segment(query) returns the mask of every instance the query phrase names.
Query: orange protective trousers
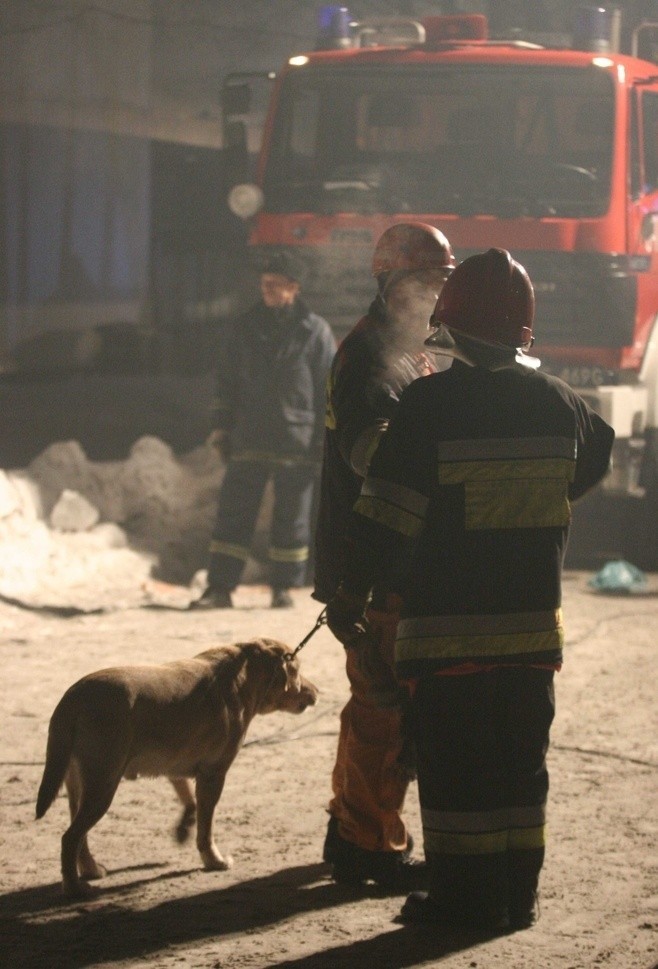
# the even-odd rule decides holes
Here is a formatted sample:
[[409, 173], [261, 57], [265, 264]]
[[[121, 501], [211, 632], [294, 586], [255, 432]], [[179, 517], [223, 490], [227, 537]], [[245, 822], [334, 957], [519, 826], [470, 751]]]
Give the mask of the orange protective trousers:
[[351, 689], [351, 696], [341, 713], [337, 755], [332, 775], [333, 796], [328, 809], [338, 821], [338, 832], [345, 840], [371, 851], [401, 851], [407, 848], [407, 831], [401, 815], [409, 780], [408, 774], [401, 767], [398, 760], [402, 747], [400, 707], [396, 705], [389, 707], [380, 705], [382, 689], [394, 682], [394, 645], [399, 613], [368, 609], [367, 613], [380, 671], [368, 669], [357, 647], [346, 649], [346, 670]]

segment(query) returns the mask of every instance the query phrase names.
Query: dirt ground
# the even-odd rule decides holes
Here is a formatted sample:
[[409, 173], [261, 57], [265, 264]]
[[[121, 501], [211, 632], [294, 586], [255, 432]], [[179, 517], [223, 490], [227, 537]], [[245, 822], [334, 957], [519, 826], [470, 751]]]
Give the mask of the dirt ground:
[[[385, 967], [441, 966], [447, 969], [650, 969], [657, 964], [656, 769], [658, 762], [655, 690], [655, 652], [658, 639], [658, 575], [651, 576], [648, 596], [602, 597], [587, 590], [587, 573], [569, 571], [564, 585], [568, 642], [566, 664], [557, 681], [558, 712], [550, 751], [549, 845], [541, 886], [541, 919], [533, 929], [500, 939], [404, 927], [393, 921], [403, 900], [370, 890], [354, 893], [332, 884], [321, 858], [339, 711], [347, 695], [342, 649], [323, 627], [301, 653], [304, 672], [322, 688], [320, 704], [297, 719], [280, 713], [256, 719], [229, 776], [217, 813], [217, 841], [236, 861], [230, 872], [202, 872], [193, 842], [179, 847], [171, 837], [179, 809], [164, 779], [123, 781], [109, 812], [90, 836], [94, 852], [110, 871], [98, 900], [68, 903], [59, 889], [59, 841], [68, 819], [63, 795], [40, 822], [34, 821], [34, 804], [42, 770], [48, 720], [64, 688], [86, 672], [118, 663], [162, 661], [195, 654], [211, 645], [267, 634], [296, 645], [314, 623], [320, 609], [305, 589], [297, 592], [294, 610], [269, 610], [266, 587], [240, 586], [236, 609], [206, 613], [184, 612], [185, 590], [148, 587], [103, 611], [68, 615], [0, 604], [0, 954], [4, 969], [80, 969], [93, 966], [222, 969]], [[416, 788], [412, 784], [406, 805], [409, 822], [419, 847], [422, 842]]]

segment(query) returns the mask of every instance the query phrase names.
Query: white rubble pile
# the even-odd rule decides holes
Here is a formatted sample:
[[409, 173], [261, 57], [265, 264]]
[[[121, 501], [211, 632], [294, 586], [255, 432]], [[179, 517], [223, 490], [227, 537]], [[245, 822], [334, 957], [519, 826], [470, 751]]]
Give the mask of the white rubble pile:
[[84, 609], [137, 604], [150, 596], [146, 588], [153, 577], [188, 586], [205, 561], [205, 553], [216, 510], [217, 492], [224, 471], [218, 453], [208, 444], [178, 459], [167, 444], [154, 437], [138, 439], [125, 462], [91, 462], [75, 440], [51, 445], [24, 470], [0, 472], [0, 595], [34, 606], [75, 604]]

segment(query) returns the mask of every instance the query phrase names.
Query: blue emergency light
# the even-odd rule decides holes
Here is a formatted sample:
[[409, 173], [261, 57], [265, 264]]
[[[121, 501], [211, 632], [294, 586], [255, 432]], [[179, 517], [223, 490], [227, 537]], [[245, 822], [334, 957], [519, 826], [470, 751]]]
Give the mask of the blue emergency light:
[[317, 50], [323, 50], [347, 48], [351, 46], [351, 31], [350, 24], [351, 18], [347, 7], [338, 5], [323, 5], [320, 9], [318, 15], [318, 31], [315, 48]]

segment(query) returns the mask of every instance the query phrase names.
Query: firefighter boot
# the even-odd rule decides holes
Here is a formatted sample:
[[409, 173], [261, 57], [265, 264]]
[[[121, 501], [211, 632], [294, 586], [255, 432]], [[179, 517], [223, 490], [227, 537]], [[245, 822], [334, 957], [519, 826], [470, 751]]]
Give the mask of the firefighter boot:
[[272, 588], [271, 608], [290, 608], [294, 606], [294, 601], [288, 589], [284, 588]]
[[509, 874], [509, 909], [511, 928], [515, 930], [522, 930], [532, 927], [539, 918], [538, 885], [540, 872], [543, 865], [545, 849], [541, 848], [508, 851], [507, 855]]
[[[334, 816], [330, 814], [323, 849], [323, 861], [332, 864], [336, 861], [340, 851], [340, 843], [345, 843], [338, 832], [338, 819]], [[414, 844], [414, 840], [410, 832], [407, 837], [407, 847], [405, 851], [401, 853], [406, 861], [410, 860], [413, 852]]]
[[414, 892], [407, 898], [398, 918], [404, 924], [434, 924], [438, 926], [449, 925], [495, 934], [509, 932], [510, 922], [507, 900], [505, 862], [503, 857], [441, 855], [430, 853], [428, 859], [428, 872], [429, 892]]
[[190, 605], [190, 609], [209, 609], [232, 608], [233, 604], [230, 591], [209, 586], [198, 599], [194, 600]]
[[345, 840], [336, 830], [331, 836], [328, 849], [325, 841], [325, 850], [333, 860], [332, 877], [336, 883], [355, 887], [372, 881], [380, 888], [392, 894], [402, 893], [425, 884], [426, 876], [426, 863], [411, 858], [409, 845], [405, 851], [377, 851], [367, 850]]

